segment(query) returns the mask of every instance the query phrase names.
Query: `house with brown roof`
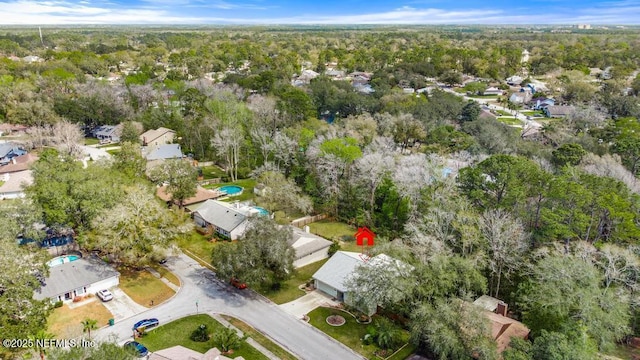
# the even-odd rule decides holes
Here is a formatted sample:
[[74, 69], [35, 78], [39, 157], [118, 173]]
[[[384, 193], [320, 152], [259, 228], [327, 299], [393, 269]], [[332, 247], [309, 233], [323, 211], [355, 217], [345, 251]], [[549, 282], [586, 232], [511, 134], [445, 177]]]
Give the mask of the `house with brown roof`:
[[[231, 358], [225, 356], [215, 347], [210, 349], [204, 354], [184, 347], [179, 345], [156, 351], [152, 353], [148, 356], [148, 360], [231, 360]], [[233, 359], [237, 360], [245, 360], [240, 356]]]
[[498, 353], [502, 353], [509, 345], [511, 338], [515, 337], [527, 339], [530, 331], [525, 325], [518, 321], [507, 316], [508, 305], [504, 302], [498, 299], [485, 295], [475, 300], [473, 304], [484, 309], [483, 315], [491, 322], [491, 333], [492, 337], [497, 344]]
[[[210, 199], [216, 199], [222, 197], [227, 194], [218, 190], [212, 190], [206, 189], [200, 186], [197, 186], [196, 193], [194, 196], [184, 200], [182, 205], [187, 209], [191, 211], [195, 209], [199, 205]], [[163, 186], [157, 187], [156, 192], [156, 196], [162, 200], [168, 203], [172, 201], [172, 195], [169, 193], [167, 193], [167, 185]], [[178, 204], [175, 200], [173, 204]]]
[[0, 166], [0, 175], [18, 172], [28, 170], [30, 166], [38, 160], [38, 156], [30, 153], [22, 155], [12, 158], [8, 164]]
[[23, 125], [5, 123], [1, 123], [3, 124], [0, 124], [0, 136], [15, 135], [20, 135], [25, 133], [28, 128], [27, 126]]
[[173, 143], [175, 137], [176, 131], [167, 128], [162, 127], [153, 130], [149, 130], [140, 135], [139, 138], [143, 146], [156, 147], [162, 145], [169, 144]]

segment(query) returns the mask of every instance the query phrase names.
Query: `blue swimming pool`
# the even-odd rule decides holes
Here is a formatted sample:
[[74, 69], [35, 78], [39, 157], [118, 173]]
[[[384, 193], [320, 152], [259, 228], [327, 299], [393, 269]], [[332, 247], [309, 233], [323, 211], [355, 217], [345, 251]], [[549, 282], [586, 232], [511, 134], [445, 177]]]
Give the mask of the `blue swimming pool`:
[[219, 190], [226, 193], [227, 195], [232, 196], [238, 195], [242, 193], [243, 189], [241, 186], [233, 185], [227, 185], [219, 188]]
[[53, 259], [47, 262], [48, 266], [51, 267], [61, 265], [65, 263], [71, 262], [79, 259], [80, 257], [76, 255], [69, 255], [65, 256], [60, 256]]
[[256, 210], [257, 210], [260, 216], [261, 215], [269, 215], [269, 212], [265, 209], [261, 207], [256, 206], [252, 208]]

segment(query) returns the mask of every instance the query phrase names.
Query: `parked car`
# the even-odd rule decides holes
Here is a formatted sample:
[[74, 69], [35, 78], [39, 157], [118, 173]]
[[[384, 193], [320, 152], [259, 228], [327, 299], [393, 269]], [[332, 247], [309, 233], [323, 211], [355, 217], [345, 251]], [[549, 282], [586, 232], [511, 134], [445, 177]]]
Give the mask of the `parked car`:
[[109, 301], [113, 299], [113, 295], [112, 294], [109, 290], [105, 289], [99, 291], [95, 294], [104, 302], [105, 302]]
[[240, 281], [239, 279], [232, 277], [230, 280], [231, 285], [239, 289], [244, 289], [247, 287], [246, 283]]
[[134, 324], [133, 329], [134, 330], [141, 328], [149, 329], [155, 327], [159, 325], [159, 320], [156, 318], [153, 318], [149, 319], [144, 319], [139, 321]]
[[144, 357], [148, 355], [148, 349], [143, 345], [136, 341], [128, 341], [124, 344], [124, 348], [132, 352], [136, 353], [138, 357]]

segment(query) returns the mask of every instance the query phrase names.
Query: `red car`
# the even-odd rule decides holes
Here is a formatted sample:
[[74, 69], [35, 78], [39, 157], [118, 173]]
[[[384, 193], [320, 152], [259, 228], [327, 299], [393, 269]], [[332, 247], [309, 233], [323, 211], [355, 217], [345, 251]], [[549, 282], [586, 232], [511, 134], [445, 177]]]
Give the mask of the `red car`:
[[246, 283], [240, 281], [239, 279], [232, 277], [230, 280], [231, 285], [239, 289], [244, 289], [247, 287]]

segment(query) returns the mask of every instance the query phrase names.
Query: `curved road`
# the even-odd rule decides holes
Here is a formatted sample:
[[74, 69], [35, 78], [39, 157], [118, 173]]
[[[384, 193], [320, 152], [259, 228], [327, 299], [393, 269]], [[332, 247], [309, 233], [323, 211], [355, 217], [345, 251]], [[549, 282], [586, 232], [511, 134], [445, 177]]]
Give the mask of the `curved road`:
[[96, 331], [94, 338], [98, 340], [115, 340], [120, 343], [132, 339], [132, 326], [136, 321], [147, 318], [158, 318], [161, 324], [189, 315], [200, 313], [218, 313], [227, 314], [242, 320], [266, 335], [301, 359], [317, 360], [334, 359], [348, 360], [365, 358], [306, 323], [285, 312], [275, 304], [250, 290], [238, 290], [225, 283], [220, 282], [212, 271], [203, 267], [194, 260], [183, 254], [168, 259], [166, 266], [180, 278], [182, 285], [179, 291], [174, 297], [163, 304], [123, 321], [118, 322], [113, 326]]

